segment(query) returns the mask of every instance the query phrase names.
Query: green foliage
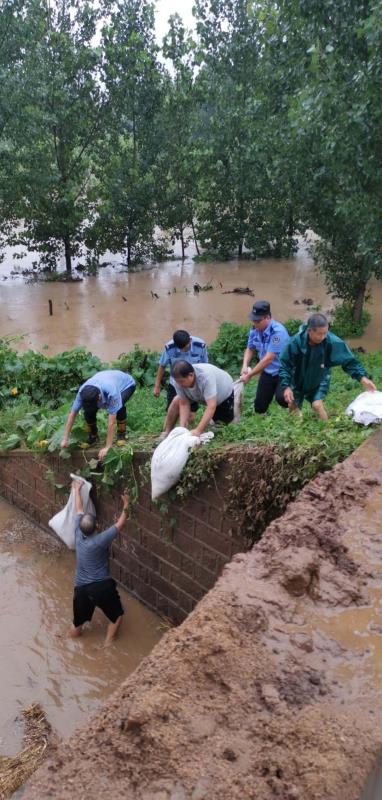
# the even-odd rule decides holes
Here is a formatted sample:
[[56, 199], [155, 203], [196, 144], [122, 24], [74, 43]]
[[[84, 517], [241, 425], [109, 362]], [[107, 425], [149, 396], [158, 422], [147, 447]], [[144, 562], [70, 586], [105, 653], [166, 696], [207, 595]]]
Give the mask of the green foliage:
[[283, 323], [288, 332], [290, 336], [294, 336], [298, 332], [300, 327], [303, 323], [303, 321], [297, 318], [290, 318]]
[[347, 303], [343, 303], [343, 304], [336, 306], [331, 322], [331, 331], [341, 338], [354, 338], [362, 336], [371, 319], [370, 313], [364, 310], [363, 309], [359, 323], [354, 320], [351, 304]]
[[219, 367], [229, 372], [234, 378], [239, 376], [241, 369], [243, 358], [243, 354], [246, 346], [250, 324], [242, 325], [227, 322], [220, 326], [218, 335], [215, 341], [209, 346], [209, 361]]
[[[213, 485], [215, 473], [223, 459], [231, 454], [232, 474], [228, 495], [221, 500], [240, 525], [243, 532], [251, 538], [255, 521], [257, 532], [284, 508], [287, 501], [309, 480], [322, 470], [328, 469], [351, 453], [372, 431], [356, 425], [344, 415], [344, 410], [359, 392], [359, 386], [340, 369], [334, 369], [330, 392], [325, 402], [330, 416], [327, 423], [318, 422], [308, 403], [304, 405], [302, 417], [291, 415], [273, 402], [265, 415], [255, 415], [252, 410], [257, 383], [252, 379], [245, 389], [244, 407], [240, 425], [214, 426], [215, 437], [208, 447], [196, 449], [191, 454], [180, 481], [169, 495], [183, 500], [206, 481]], [[59, 451], [65, 422], [72, 403], [68, 401], [68, 386], [73, 378], [74, 366], [86, 373], [93, 364], [91, 355], [82, 351], [62, 354], [62, 363], [70, 372], [55, 373], [55, 403], [59, 408], [52, 408], [50, 381], [45, 382], [44, 357], [29, 351], [20, 357], [3, 341], [0, 347], [1, 368], [6, 375], [22, 358], [30, 365], [39, 387], [38, 403], [30, 403], [37, 392], [26, 383], [24, 393], [13, 397], [7, 392], [0, 413], [0, 451], [22, 446], [37, 452]], [[70, 453], [78, 448], [84, 448], [84, 468], [81, 473], [96, 481], [107, 490], [116, 485], [126, 485], [134, 498], [138, 490], [133, 455], [139, 449], [149, 453], [162, 429], [165, 412], [165, 397], [153, 398], [152, 377], [157, 365], [157, 355], [135, 347], [132, 353], [123, 354], [113, 366], [128, 367], [141, 384], [129, 401], [127, 408], [127, 441], [121, 446], [115, 446], [108, 451], [102, 472], [95, 459], [86, 460], [86, 433], [81, 414], [77, 417], [71, 433], [69, 450], [59, 452], [62, 458], [70, 458]], [[210, 359], [235, 375], [239, 373], [249, 327], [225, 323], [209, 349]], [[382, 351], [360, 357], [377, 386], [382, 386]], [[101, 439], [106, 436], [107, 414], [100, 412], [98, 424]], [[149, 460], [139, 471], [139, 477], [148, 477]], [[291, 334], [300, 320], [289, 320], [287, 324]], [[53, 359], [56, 367], [61, 357], [57, 356]]]
[[159, 354], [152, 351], [144, 351], [137, 343], [133, 350], [127, 353], [123, 353], [119, 355], [117, 360], [112, 363], [111, 368], [118, 369], [131, 373], [134, 377], [138, 385], [143, 386], [154, 386], [158, 365]]
[[18, 356], [9, 346], [5, 340], [0, 340], [0, 398], [9, 396], [10, 392], [15, 389], [19, 395], [26, 395], [35, 403], [44, 403], [45, 406], [54, 407], [64, 400], [67, 392], [77, 390], [82, 383], [93, 374], [103, 368], [102, 361], [81, 347], [64, 352], [57, 356], [48, 357], [40, 353], [29, 350]]

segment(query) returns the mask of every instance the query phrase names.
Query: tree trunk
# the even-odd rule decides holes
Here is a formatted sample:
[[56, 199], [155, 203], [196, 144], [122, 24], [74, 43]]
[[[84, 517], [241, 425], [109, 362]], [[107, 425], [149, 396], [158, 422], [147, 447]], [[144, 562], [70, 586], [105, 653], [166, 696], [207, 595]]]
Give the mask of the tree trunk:
[[197, 240], [195, 228], [194, 223], [193, 217], [191, 223], [192, 228], [194, 241], [196, 250], [198, 256], [200, 255], [200, 251]]
[[65, 235], [64, 239], [65, 256], [66, 272], [69, 274], [73, 273], [72, 272], [72, 263], [71, 250], [70, 237]]
[[186, 256], [185, 255], [185, 250], [184, 233], [184, 229], [182, 224], [180, 227], [180, 236], [182, 251], [182, 259], [184, 260]]
[[353, 303], [352, 312], [352, 317], [355, 322], [360, 322], [362, 314], [366, 290], [366, 282], [359, 285], [357, 293]]

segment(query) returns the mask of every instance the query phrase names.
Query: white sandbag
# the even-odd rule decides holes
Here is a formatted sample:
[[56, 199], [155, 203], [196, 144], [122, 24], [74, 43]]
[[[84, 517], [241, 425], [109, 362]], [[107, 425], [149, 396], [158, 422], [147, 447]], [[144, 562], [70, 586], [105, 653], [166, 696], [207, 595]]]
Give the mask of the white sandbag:
[[239, 379], [234, 382], [234, 413], [233, 424], [240, 424], [241, 413], [243, 408], [244, 398], [244, 383]]
[[374, 423], [382, 423], [382, 392], [378, 391], [366, 391], [357, 396], [357, 397], [347, 408], [345, 413], [356, 422], [367, 426]]
[[[50, 519], [49, 525], [70, 550], [75, 550], [75, 518], [76, 514], [75, 505], [75, 495], [74, 490], [72, 487], [68, 501], [65, 507]], [[84, 480], [80, 492], [84, 513], [89, 513], [95, 515], [95, 508], [93, 502], [89, 496], [92, 485], [88, 481]], [[79, 475], [71, 474], [72, 480], [83, 480]]]
[[212, 439], [214, 435], [212, 431], [201, 434], [200, 437], [192, 436], [187, 428], [181, 427], [176, 427], [158, 446], [154, 451], [151, 462], [151, 477], [152, 499], [156, 499], [165, 493], [174, 485], [179, 481], [183, 469], [193, 447], [206, 443]]

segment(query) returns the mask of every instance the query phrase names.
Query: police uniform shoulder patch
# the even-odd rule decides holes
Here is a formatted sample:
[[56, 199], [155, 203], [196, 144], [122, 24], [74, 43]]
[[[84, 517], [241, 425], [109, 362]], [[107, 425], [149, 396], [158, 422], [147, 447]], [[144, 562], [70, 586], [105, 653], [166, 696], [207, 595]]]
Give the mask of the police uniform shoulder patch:
[[281, 337], [278, 335], [273, 335], [271, 339], [272, 344], [277, 344], [281, 341]]

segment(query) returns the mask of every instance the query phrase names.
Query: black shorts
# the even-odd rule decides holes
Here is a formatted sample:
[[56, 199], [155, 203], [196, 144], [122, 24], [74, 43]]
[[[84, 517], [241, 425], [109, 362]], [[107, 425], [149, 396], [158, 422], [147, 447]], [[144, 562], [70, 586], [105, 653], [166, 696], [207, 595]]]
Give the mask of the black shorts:
[[104, 580], [87, 584], [83, 586], [75, 587], [73, 599], [73, 623], [75, 627], [81, 626], [86, 622], [91, 620], [96, 607], [101, 609], [110, 622], [115, 623], [118, 618], [125, 613], [113, 578], [109, 578]]
[[[167, 389], [167, 404], [166, 409], [167, 411], [172, 401], [177, 394], [175, 388], [172, 384], [169, 383]], [[191, 402], [191, 411], [195, 413], [198, 409], [198, 407], [199, 407], [197, 402]]]
[[232, 423], [234, 416], [234, 393], [232, 390], [232, 394], [221, 403], [217, 406], [214, 414], [213, 419], [216, 422], [221, 422], [227, 424]]

